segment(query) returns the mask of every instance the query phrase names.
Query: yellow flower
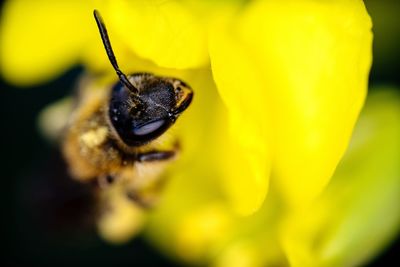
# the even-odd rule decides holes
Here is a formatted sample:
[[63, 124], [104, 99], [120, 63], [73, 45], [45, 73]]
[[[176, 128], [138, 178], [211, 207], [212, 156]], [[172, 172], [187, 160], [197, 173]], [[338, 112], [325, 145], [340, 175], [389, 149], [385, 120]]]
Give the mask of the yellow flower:
[[[372, 43], [371, 22], [362, 0], [320, 1], [316, 0], [214, 1], [140, 1], [136, 0], [96, 1], [52, 1], [30, 2], [14, 0], [5, 3], [0, 30], [0, 62], [3, 76], [15, 84], [26, 85], [44, 82], [80, 62], [90, 74], [113, 74], [91, 14], [94, 8], [99, 9], [105, 19], [120, 66], [127, 72], [148, 71], [163, 75], [175, 76], [189, 82], [196, 94], [193, 104], [177, 125], [176, 133], [181, 139], [183, 152], [178, 162], [168, 170], [171, 178], [159, 207], [146, 215], [115, 197], [115, 205], [119, 207], [118, 216], [99, 222], [100, 232], [109, 240], [121, 243], [137, 232], [128, 222], [140, 217], [140, 225], [145, 224], [147, 236], [163, 249], [189, 262], [213, 263], [217, 266], [261, 266], [265, 265], [330, 266], [359, 263], [377, 251], [398, 225], [398, 213], [393, 205], [395, 190], [386, 196], [375, 187], [377, 183], [385, 188], [397, 184], [399, 171], [395, 165], [377, 165], [376, 171], [391, 170], [384, 180], [379, 173], [357, 165], [347, 173], [353, 164], [375, 162], [377, 153], [367, 157], [365, 152], [378, 150], [374, 142], [382, 142], [388, 146], [395, 143], [394, 137], [398, 132], [394, 122], [398, 116], [397, 101], [391, 99], [393, 108], [385, 111], [394, 118], [387, 124], [393, 127], [381, 133], [376, 128], [359, 148], [352, 148], [337, 170], [333, 181], [327, 186], [346, 150], [356, 121], [364, 102], [372, 57], [371, 48]], [[363, 221], [379, 213], [380, 207], [391, 208], [393, 219], [386, 221], [389, 231], [376, 231], [379, 241], [369, 243], [365, 252], [355, 248], [365, 240], [369, 227], [378, 227], [376, 220], [364, 228]], [[376, 124], [380, 106], [372, 109], [369, 120]], [[399, 158], [390, 148], [384, 155], [391, 159]], [[362, 135], [370, 130], [360, 125]], [[352, 203], [345, 209], [340, 208], [343, 203]], [[372, 210], [366, 210], [366, 205], [372, 205]]]
[[[154, 213], [150, 214], [146, 234], [155, 244], [170, 255], [190, 263], [212, 264], [218, 266], [359, 266], [376, 255], [400, 230], [400, 167], [398, 163], [400, 159], [400, 94], [391, 88], [382, 88], [370, 95], [355, 132], [350, 147], [337, 169], [330, 183], [316, 201], [306, 208], [300, 209], [287, 209], [281, 196], [272, 188], [260, 209], [250, 216], [241, 217], [231, 212], [224, 202], [210, 185], [212, 181], [206, 175], [207, 171], [195, 170], [201, 174], [202, 181], [188, 180], [186, 175], [175, 176], [164, 196], [162, 203]], [[183, 163], [176, 168], [184, 168]]]

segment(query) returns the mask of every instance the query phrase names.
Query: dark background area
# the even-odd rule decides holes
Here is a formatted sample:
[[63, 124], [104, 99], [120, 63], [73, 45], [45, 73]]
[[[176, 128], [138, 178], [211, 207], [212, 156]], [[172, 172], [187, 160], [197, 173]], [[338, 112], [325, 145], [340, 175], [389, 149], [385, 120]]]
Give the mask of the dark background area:
[[[82, 69], [77, 67], [45, 85], [22, 89], [9, 84], [0, 77], [0, 111], [1, 129], [0, 133], [1, 161], [1, 184], [0, 188], [1, 218], [1, 241], [3, 245], [0, 261], [0, 266], [39, 266], [58, 265], [83, 266], [87, 265], [106, 266], [178, 266], [176, 264], [154, 250], [139, 237], [125, 245], [114, 246], [104, 242], [97, 235], [92, 225], [93, 204], [90, 188], [75, 184], [67, 175], [65, 167], [56, 147], [52, 145], [41, 137], [37, 129], [37, 115], [47, 105], [69, 94]], [[371, 88], [375, 85], [394, 85], [400, 88], [400, 20], [397, 16], [400, 12], [399, 1], [392, 1], [367, 0], [366, 4], [374, 21], [375, 34], [374, 49], [374, 63], [370, 78]], [[400, 238], [395, 242], [368, 266], [385, 266], [399, 259]]]

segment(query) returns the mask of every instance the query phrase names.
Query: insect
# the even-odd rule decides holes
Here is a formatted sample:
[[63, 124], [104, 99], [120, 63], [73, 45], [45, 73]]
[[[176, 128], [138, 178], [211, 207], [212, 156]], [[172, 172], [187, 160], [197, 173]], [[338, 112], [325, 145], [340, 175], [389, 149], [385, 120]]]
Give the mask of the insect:
[[81, 181], [98, 181], [100, 188], [116, 187], [137, 203], [143, 206], [150, 206], [153, 197], [150, 193], [158, 184], [158, 180], [167, 162], [171, 160], [177, 155], [178, 143], [168, 149], [159, 148], [166, 131], [175, 123], [178, 118], [189, 106], [193, 97], [193, 91], [188, 85], [179, 79], [167, 77], [161, 77], [148, 73], [136, 73], [129, 75], [124, 74], [119, 67], [110, 42], [106, 27], [101, 16], [98, 11], [94, 9], [94, 15], [107, 56], [119, 79], [115, 84], [104, 89], [93, 90], [89, 93], [81, 93], [79, 100], [64, 132], [63, 153], [69, 165], [72, 176]]

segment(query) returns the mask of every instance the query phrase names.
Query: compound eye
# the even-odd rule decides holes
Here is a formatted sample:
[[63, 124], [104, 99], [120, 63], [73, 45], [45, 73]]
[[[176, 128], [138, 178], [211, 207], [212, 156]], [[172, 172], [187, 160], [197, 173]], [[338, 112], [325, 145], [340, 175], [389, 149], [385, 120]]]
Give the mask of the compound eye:
[[140, 136], [151, 135], [156, 132], [157, 132], [165, 127], [167, 123], [166, 120], [162, 119], [154, 121], [139, 126], [133, 127], [133, 131], [134, 135]]

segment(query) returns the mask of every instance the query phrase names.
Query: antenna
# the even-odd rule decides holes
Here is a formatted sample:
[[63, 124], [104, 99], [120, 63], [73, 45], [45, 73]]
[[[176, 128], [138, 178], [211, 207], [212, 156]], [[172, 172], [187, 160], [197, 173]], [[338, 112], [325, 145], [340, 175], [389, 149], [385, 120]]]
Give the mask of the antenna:
[[132, 92], [136, 94], [138, 94], [139, 93], [137, 88], [131, 83], [125, 74], [121, 71], [119, 67], [112, 48], [107, 31], [106, 27], [102, 18], [99, 12], [100, 11], [94, 10], [94, 15], [104, 46], [109, 59], [118, 76], [119, 76], [120, 81]]

